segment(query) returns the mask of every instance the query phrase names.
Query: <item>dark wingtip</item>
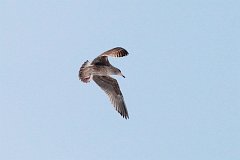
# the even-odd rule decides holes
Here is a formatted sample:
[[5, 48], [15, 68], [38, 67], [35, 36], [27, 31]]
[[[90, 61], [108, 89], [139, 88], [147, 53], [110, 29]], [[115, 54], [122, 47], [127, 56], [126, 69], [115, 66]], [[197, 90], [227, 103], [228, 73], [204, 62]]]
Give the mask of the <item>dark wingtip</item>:
[[128, 113], [124, 113], [126, 114], [122, 113], [122, 114], [120, 113], [123, 118], [127, 119], [125, 120], [129, 119], [129, 117]]
[[128, 51], [125, 49], [121, 47], [116, 47], [112, 50], [116, 49], [114, 50], [118, 50], [116, 56], [117, 57], [121, 57], [129, 55]]

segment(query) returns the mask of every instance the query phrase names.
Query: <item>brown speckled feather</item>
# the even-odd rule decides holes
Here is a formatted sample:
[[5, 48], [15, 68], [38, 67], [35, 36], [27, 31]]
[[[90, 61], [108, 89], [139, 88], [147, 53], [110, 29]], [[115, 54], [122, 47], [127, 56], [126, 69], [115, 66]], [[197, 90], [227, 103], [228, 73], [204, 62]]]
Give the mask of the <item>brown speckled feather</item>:
[[128, 54], [128, 53], [125, 49], [120, 47], [116, 47], [116, 48], [111, 49], [101, 54], [100, 56], [105, 56], [120, 57], [127, 56]]
[[111, 102], [115, 108], [121, 115], [123, 118], [128, 119], [129, 118], [128, 113], [124, 99], [118, 84], [117, 80], [109, 76], [114, 75], [116, 75], [121, 76], [125, 78], [125, 77], [119, 69], [111, 65], [108, 60], [108, 56], [115, 57], [122, 57], [128, 55], [128, 53], [125, 49], [120, 47], [116, 47], [116, 48], [111, 49], [101, 54], [97, 57], [90, 63], [89, 61], [85, 61], [80, 68], [79, 73], [79, 78], [82, 82], [87, 83], [91, 81], [92, 78], [96, 84], [101, 87], [108, 96], [109, 97]]
[[115, 57], [120, 57], [127, 56], [128, 54], [128, 53], [125, 49], [120, 47], [116, 47], [116, 48], [111, 49], [103, 53], [93, 60], [91, 64], [98, 65], [104, 65], [109, 66], [111, 65], [108, 60], [108, 56]]
[[128, 119], [129, 118], [128, 113], [124, 100], [123, 96], [119, 87], [118, 83], [116, 79], [112, 78], [109, 76], [99, 76], [95, 75], [94, 74], [93, 79], [105, 92], [109, 97], [111, 102], [114, 106], [117, 111], [126, 119]]

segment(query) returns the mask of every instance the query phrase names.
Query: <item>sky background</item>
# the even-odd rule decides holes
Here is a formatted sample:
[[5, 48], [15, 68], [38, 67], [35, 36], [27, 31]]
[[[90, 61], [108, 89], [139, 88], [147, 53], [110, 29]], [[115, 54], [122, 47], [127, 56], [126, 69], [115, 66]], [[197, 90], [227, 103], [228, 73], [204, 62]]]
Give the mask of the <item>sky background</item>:
[[[133, 0], [110, 1], [106, 0], [51, 0], [34, 1], [0, 0], [0, 7], [0, 160], [7, 160], [123, 160], [147, 160], [201, 160], [205, 159], [218, 160], [239, 160], [240, 156], [240, 28], [240, 0], [149, 0], [145, 1]], [[122, 58], [110, 58], [110, 62], [121, 70], [127, 78], [116, 77], [122, 90], [129, 113], [130, 119], [126, 121], [115, 111], [105, 93], [93, 82], [85, 84], [78, 80], [78, 71], [83, 62], [87, 60], [92, 60], [102, 52], [117, 46], [125, 47], [129, 51], [129, 56]]]

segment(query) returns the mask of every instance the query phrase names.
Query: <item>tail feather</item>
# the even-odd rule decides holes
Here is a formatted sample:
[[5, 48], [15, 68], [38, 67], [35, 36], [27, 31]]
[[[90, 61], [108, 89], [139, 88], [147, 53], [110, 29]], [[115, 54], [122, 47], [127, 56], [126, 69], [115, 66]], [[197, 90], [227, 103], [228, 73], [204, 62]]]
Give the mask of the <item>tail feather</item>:
[[87, 68], [90, 64], [90, 63], [87, 59], [87, 62], [86, 60], [80, 68], [79, 73], [79, 80], [80, 80], [86, 83], [90, 81], [90, 78], [91, 74]]

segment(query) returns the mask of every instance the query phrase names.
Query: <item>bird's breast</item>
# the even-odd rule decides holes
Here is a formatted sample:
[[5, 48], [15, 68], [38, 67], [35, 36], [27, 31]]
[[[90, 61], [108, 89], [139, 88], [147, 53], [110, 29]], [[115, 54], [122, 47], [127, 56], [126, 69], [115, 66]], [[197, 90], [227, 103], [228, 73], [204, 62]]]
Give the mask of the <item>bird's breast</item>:
[[110, 67], [108, 66], [93, 66], [91, 67], [92, 73], [92, 75], [98, 75], [103, 76], [112, 75], [112, 72]]

